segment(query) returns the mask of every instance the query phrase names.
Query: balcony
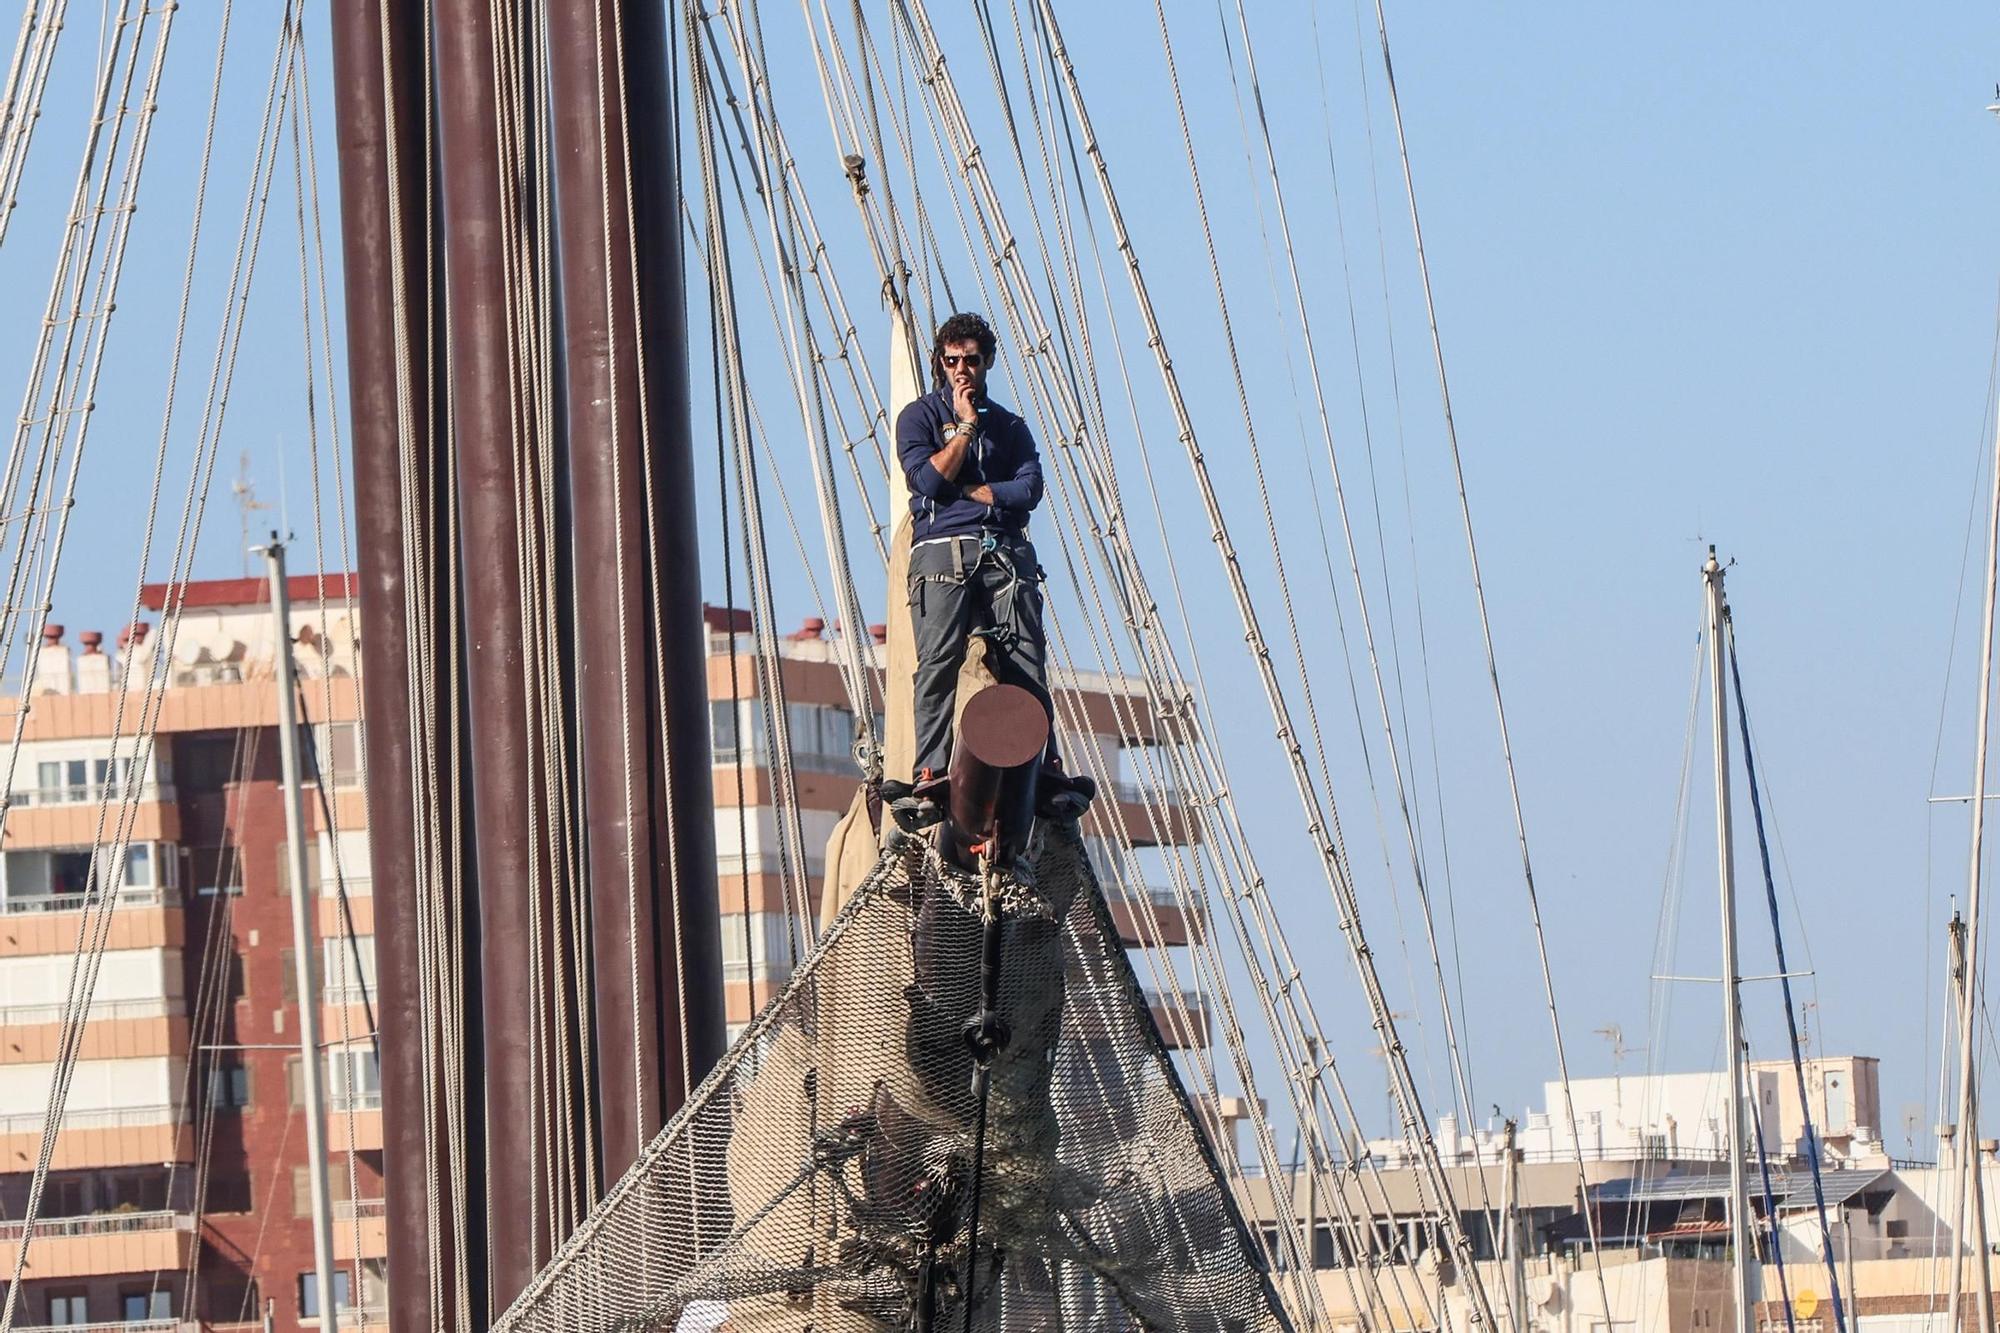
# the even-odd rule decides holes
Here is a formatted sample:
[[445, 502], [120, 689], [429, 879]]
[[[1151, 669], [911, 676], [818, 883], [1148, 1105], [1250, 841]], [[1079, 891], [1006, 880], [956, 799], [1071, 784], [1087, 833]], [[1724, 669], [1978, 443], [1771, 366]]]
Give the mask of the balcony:
[[1202, 991], [1184, 990], [1177, 996], [1151, 988], [1143, 988], [1142, 994], [1168, 1049], [1206, 1048], [1210, 1043], [1209, 1016], [1206, 998]]
[[[100, 892], [30, 895], [0, 899], [0, 916], [35, 915], [81, 912], [102, 902], [105, 896]], [[175, 891], [158, 887], [126, 887], [117, 891], [113, 905], [114, 910], [175, 905], [179, 902]]]
[[1128, 881], [1122, 884], [1105, 883], [1105, 897], [1121, 943], [1127, 947], [1183, 946], [1201, 938], [1206, 918], [1198, 904], [1193, 912], [1187, 911], [1173, 888], [1165, 885], [1149, 885]]
[[[38, 1280], [178, 1270], [186, 1266], [194, 1241], [194, 1220], [192, 1214], [158, 1211], [101, 1214], [39, 1220], [29, 1233], [28, 1268]], [[0, 1222], [0, 1245], [17, 1246], [28, 1229], [23, 1222]], [[103, 1327], [149, 1327], [163, 1322], [170, 1328], [173, 1321], [142, 1321], [137, 1324], [108, 1324]]]
[[[129, 1321], [95, 1322], [84, 1324], [52, 1325], [14, 1325], [18, 1333], [51, 1333], [58, 1328], [64, 1333], [183, 1333], [201, 1326], [170, 1318]], [[211, 1326], [216, 1328], [231, 1327], [261, 1330], [264, 1326], [260, 1323], [235, 1326]]]
[[[186, 1127], [177, 1122], [176, 1108], [168, 1105], [72, 1110], [63, 1116], [51, 1166], [61, 1170], [133, 1165], [156, 1166], [163, 1162], [188, 1160], [189, 1137]], [[46, 1115], [39, 1111], [0, 1115], [0, 1152], [9, 1160], [33, 1162], [39, 1152]]]
[[[386, 1199], [337, 1200], [332, 1206], [334, 1229], [333, 1240], [336, 1258], [343, 1262], [350, 1262], [357, 1257], [364, 1259], [381, 1259], [387, 1256], [386, 1221]], [[343, 1322], [347, 1322], [348, 1310], [342, 1310]]]
[[[157, 996], [137, 999], [115, 1000], [97, 999], [89, 1005], [86, 1022], [127, 1020], [160, 1019], [180, 1016], [182, 1005], [180, 999]], [[28, 1005], [0, 1005], [0, 1027], [19, 1027], [64, 1023], [70, 1012], [70, 1006], [65, 1003]]]
[[11, 791], [7, 798], [9, 806], [14, 809], [60, 805], [96, 804], [106, 801], [121, 803], [128, 801], [160, 803], [171, 803], [177, 799], [173, 785], [146, 783], [129, 788], [113, 781], [70, 785], [30, 788]]
[[382, 1100], [380, 1090], [365, 1090], [346, 1095], [335, 1092], [330, 1096], [327, 1109], [328, 1147], [330, 1152], [359, 1151], [378, 1151], [383, 1147]]

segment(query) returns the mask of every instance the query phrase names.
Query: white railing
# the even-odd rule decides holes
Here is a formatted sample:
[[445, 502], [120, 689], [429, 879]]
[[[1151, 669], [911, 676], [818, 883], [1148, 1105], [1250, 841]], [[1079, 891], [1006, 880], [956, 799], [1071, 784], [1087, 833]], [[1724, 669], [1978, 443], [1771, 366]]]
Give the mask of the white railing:
[[64, 1333], [164, 1333], [179, 1333], [183, 1330], [197, 1327], [172, 1318], [95, 1322], [84, 1324], [52, 1325], [15, 1325], [19, 1333], [52, 1333], [59, 1328]]
[[1205, 994], [1198, 990], [1182, 990], [1178, 994], [1157, 990], [1149, 987], [1141, 989], [1149, 1008], [1171, 1012], [1178, 1008], [1185, 1009], [1190, 1015], [1206, 1012], [1208, 1006]]
[[333, 1217], [341, 1221], [381, 1217], [386, 1216], [386, 1199], [381, 1198], [373, 1199], [347, 1200], [335, 1201], [332, 1206]]
[[1121, 779], [1111, 781], [1107, 784], [1115, 798], [1121, 802], [1142, 805], [1157, 800], [1166, 806], [1177, 806], [1184, 804], [1183, 795], [1175, 784], [1156, 785], [1148, 782]]
[[380, 1111], [382, 1104], [382, 1095], [379, 1089], [349, 1093], [335, 1091], [330, 1095], [329, 1110], [335, 1112], [357, 1111]]
[[[74, 1217], [40, 1219], [33, 1227], [33, 1238], [38, 1239], [54, 1237], [79, 1237], [173, 1231], [192, 1231], [194, 1223], [190, 1214], [161, 1209], [160, 1211], [94, 1214]], [[24, 1224], [18, 1221], [0, 1222], [0, 1242], [15, 1243], [21, 1239]]]
[[[8, 915], [79, 912], [103, 902], [104, 894], [100, 892], [29, 895], [0, 899], [0, 915]], [[168, 905], [176, 900], [173, 891], [156, 886], [120, 888], [115, 894], [114, 908], [126, 908]]]
[[[138, 1107], [70, 1110], [63, 1117], [60, 1128], [64, 1130], [147, 1127], [174, 1123], [177, 1117], [175, 1108], [168, 1105]], [[40, 1111], [0, 1115], [0, 1134], [40, 1132], [47, 1117]]]
[[[181, 1000], [167, 997], [150, 997], [139, 999], [116, 1000], [106, 999], [94, 1000], [89, 1006], [86, 1021], [172, 1017], [182, 1012]], [[42, 1025], [63, 1022], [70, 1011], [66, 1003], [27, 1005], [0, 1005], [0, 1027]]]
[[1141, 899], [1148, 900], [1156, 907], [1173, 909], [1181, 906], [1180, 898], [1171, 886], [1144, 884], [1129, 881], [1113, 888], [1110, 896], [1115, 900], [1122, 899], [1135, 902]]
[[175, 790], [171, 784], [146, 783], [131, 785], [108, 780], [103, 782], [19, 789], [8, 793], [8, 805], [15, 807], [92, 804], [107, 800], [114, 802], [130, 801], [166, 803], [175, 800]]
[[366, 865], [359, 869], [365, 873], [356, 873], [356, 867], [342, 866], [343, 874], [339, 876], [323, 872], [320, 884], [320, 895], [325, 898], [338, 898], [343, 881], [349, 899], [372, 896], [372, 878], [366, 871]]
[[[850, 754], [831, 755], [813, 751], [794, 750], [792, 760], [793, 768], [811, 772], [853, 775], [858, 782], [862, 772]], [[745, 769], [761, 769], [769, 767], [768, 753], [761, 741], [754, 745], [745, 745], [741, 758]], [[733, 748], [714, 746], [711, 751], [712, 767], [733, 769], [738, 757]]]
[[759, 959], [754, 966], [745, 961], [725, 961], [721, 967], [724, 981], [784, 981], [792, 975], [791, 964], [777, 959]]

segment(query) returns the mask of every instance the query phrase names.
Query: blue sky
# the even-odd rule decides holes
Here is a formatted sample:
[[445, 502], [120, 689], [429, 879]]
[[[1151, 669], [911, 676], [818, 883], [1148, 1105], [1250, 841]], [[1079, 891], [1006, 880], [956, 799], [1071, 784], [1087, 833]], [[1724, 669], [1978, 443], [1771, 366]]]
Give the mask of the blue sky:
[[[1816, 1044], [1885, 1057], [1885, 1128], [1901, 1153], [1904, 1113], [1935, 1081], [1944, 915], [1964, 880], [1965, 814], [1925, 799], [1970, 787], [1976, 604], [1962, 583], [1967, 522], [1982, 500], [1999, 265], [2000, 125], [1988, 113], [2000, 16], [1970, 4], [1637, 12], [1610, 6], [1391, 6], [1390, 28], [1496, 644], [1574, 1071], [1609, 1073], [1608, 1024], [1645, 1049], [1624, 1067], [1698, 1068], [1716, 1057], [1714, 988], [1676, 986], [1661, 1010], [1649, 971], [1712, 972], [1715, 918], [1706, 749], [1698, 743], [1677, 929], [1659, 949], [1706, 540], [1726, 555], [1760, 753], [1775, 806], [1789, 947], [1811, 962]], [[1372, 588], [1395, 593], [1396, 649], [1434, 893], [1453, 918], [1476, 1103], [1529, 1104], [1553, 1069], [1370, 12], [1290, 1], [1253, 7], [1251, 27], [1349, 501], [1383, 506], [1382, 538], [1366, 516], [1361, 547]], [[1428, 993], [1406, 866], [1387, 871], [1358, 737], [1384, 762], [1341, 553], [1319, 543], [1331, 496], [1254, 123], [1243, 124], [1229, 76], [1245, 77], [1235, 8], [1170, 4], [1170, 22], [1273, 505], [1370, 931], [1394, 989]], [[1274, 572], [1151, 9], [1065, 6], [1066, 34], [1273, 645], [1287, 658]], [[185, 246], [219, 0], [181, 5], [143, 204], [58, 597], [58, 619], [109, 630], [126, 616]], [[1378, 1077], [1326, 896], [1142, 342], [1127, 319], [1124, 338], [1145, 436], [1111, 441], [1132, 504], [1141, 446], [1160, 475], [1170, 530], [1137, 534], [1157, 589], [1168, 543], [1184, 574], [1211, 699], [1251, 832], [1351, 1077], [1364, 1090]], [[303, 536], [313, 527], [290, 157], [280, 173], [196, 572], [238, 573], [240, 529], [226, 486], [240, 465]], [[237, 6], [171, 471], [187, 468], [276, 30], [268, 5]], [[95, 18], [74, 15], [13, 228], [0, 249], [0, 364], [21, 384], [77, 153]], [[873, 288], [792, 8], [764, 15], [786, 125], [857, 315], [871, 315]], [[1011, 171], [975, 34], [955, 10], [939, 31], [998, 175]], [[314, 6], [310, 54], [337, 323], [339, 283], [324, 6]], [[1769, 943], [1746, 814], [1742, 856], [1746, 968], [1768, 972]], [[1765, 986], [1745, 1000], [1758, 1055], [1782, 1053], [1778, 1002]], [[747, 314], [764, 410], [776, 419], [787, 401], [767, 372], [777, 341]], [[1434, 1012], [1416, 1037], [1427, 1091], [1446, 1087]], [[802, 578], [781, 573], [780, 619], [812, 612]], [[715, 464], [703, 406], [695, 440], [704, 478]], [[795, 505], [811, 499], [804, 458], [788, 471]], [[319, 468], [333, 546], [333, 459]], [[1335, 598], [1362, 704], [1357, 729]], [[956, 287], [970, 288], [972, 264], [947, 247]], [[1017, 363], [1004, 362], [995, 389], [1018, 398]]]

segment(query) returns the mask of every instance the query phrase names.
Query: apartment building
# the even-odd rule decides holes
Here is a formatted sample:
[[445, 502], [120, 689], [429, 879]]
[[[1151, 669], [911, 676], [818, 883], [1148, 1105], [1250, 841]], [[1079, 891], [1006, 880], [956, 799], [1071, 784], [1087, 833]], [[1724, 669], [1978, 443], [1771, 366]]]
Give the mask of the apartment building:
[[[126, 631], [115, 663], [100, 634], [84, 632], [73, 649], [60, 626], [48, 626], [21, 697], [0, 705], [23, 739], [11, 757], [0, 891], [0, 1217], [24, 1216], [52, 1087], [67, 1085], [16, 1313], [16, 1326], [262, 1328], [318, 1327], [297, 1050], [298, 1016], [272, 668], [273, 630], [265, 583], [247, 578], [188, 584], [171, 662], [160, 662], [147, 624]], [[369, 1018], [374, 949], [364, 807], [358, 782], [356, 665], [347, 579], [294, 577], [292, 623], [325, 791], [306, 803], [316, 870], [302, 890], [314, 894], [328, 1072], [342, 1324], [379, 1323], [384, 1267], [378, 1070]], [[72, 1059], [63, 1059], [62, 1033], [73, 990], [94, 973], [92, 997]], [[144, 603], [156, 615], [167, 602], [165, 586], [146, 589]], [[152, 743], [135, 740], [148, 708], [156, 712]], [[10, 1258], [22, 1224], [0, 1222]]]
[[[186, 584], [169, 662], [152, 625], [130, 626], [110, 652], [101, 634], [48, 626], [21, 700], [0, 703], [10, 721], [25, 706], [0, 858], [0, 1219], [25, 1215], [74, 978], [96, 973], [19, 1297], [17, 1326], [246, 1329], [318, 1328], [297, 1046], [298, 1016], [276, 722], [272, 619], [262, 579]], [[373, 903], [360, 768], [358, 670], [350, 581], [342, 576], [292, 578], [292, 631], [320, 780], [306, 802], [327, 1079], [340, 1325], [365, 1329], [382, 1321], [386, 1290], [379, 1066], [373, 1043]], [[739, 1028], [788, 976], [799, 939], [791, 928], [755, 649], [742, 611], [707, 613], [728, 1018]], [[1139, 692], [1127, 681], [1070, 676], [1060, 680], [1085, 728], [1069, 742], [1079, 764], [1106, 782], [1086, 830], [1126, 945], [1175, 950], [1198, 938], [1203, 922], [1177, 905], [1155, 863], [1187, 822], [1149, 816], [1131, 779], [1144, 747], [1158, 743]], [[802, 889], [817, 903], [825, 841], [855, 792], [852, 715], [826, 630], [812, 621], [778, 645], [807, 861]], [[1200, 995], [1158, 996], [1154, 1012], [1175, 1045], [1206, 1044], [1208, 1016]], [[170, 589], [147, 588], [143, 605], [160, 618]], [[21, 1224], [0, 1221], [0, 1241], [19, 1245]], [[150, 707], [154, 743], [135, 740]], [[1135, 851], [1114, 852], [1119, 821]]]

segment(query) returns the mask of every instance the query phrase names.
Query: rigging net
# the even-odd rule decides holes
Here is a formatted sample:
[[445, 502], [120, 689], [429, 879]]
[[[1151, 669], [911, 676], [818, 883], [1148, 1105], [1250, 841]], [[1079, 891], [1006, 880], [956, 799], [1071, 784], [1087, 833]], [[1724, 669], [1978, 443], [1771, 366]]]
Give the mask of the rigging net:
[[[1136, 981], [1074, 825], [1044, 825], [1031, 873], [1001, 878], [1001, 1011], [1013, 1035], [993, 1064], [983, 1174], [972, 1180], [975, 1102], [963, 1025], [979, 1006], [980, 880], [945, 865], [921, 842], [891, 847], [788, 984], [495, 1328], [506, 1332], [658, 1327], [796, 1328], [803, 1318], [826, 1330], [901, 1329], [928, 1300], [938, 1327], [1241, 1330], [1289, 1329]], [[967, 1253], [968, 1214], [978, 1197], [978, 1255]]]

